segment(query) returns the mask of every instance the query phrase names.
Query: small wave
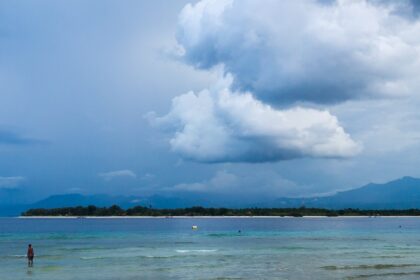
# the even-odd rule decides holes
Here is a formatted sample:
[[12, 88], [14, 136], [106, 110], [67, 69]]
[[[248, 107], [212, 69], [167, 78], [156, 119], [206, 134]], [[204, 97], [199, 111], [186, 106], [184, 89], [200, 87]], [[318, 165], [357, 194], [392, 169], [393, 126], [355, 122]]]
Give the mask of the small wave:
[[372, 265], [366, 265], [346, 266], [337, 266], [333, 265], [329, 266], [325, 266], [321, 267], [322, 269], [329, 270], [343, 270], [362, 269], [378, 269], [376, 270], [385, 269], [402, 268], [411, 267], [415, 267], [420, 266], [417, 264], [376, 264]]
[[96, 239], [100, 238], [98, 236], [88, 235], [80, 235], [62, 234], [53, 234], [46, 236], [45, 239], [50, 240], [67, 240], [84, 239]]
[[80, 257], [80, 259], [85, 260], [94, 260], [101, 259], [105, 259], [108, 257], [100, 256], [93, 256], [91, 257]]
[[212, 233], [207, 235], [208, 237], [212, 237], [219, 238], [228, 237], [243, 236], [243, 235], [236, 232], [232, 233]]
[[[167, 259], [182, 258], [187, 256], [179, 255], [155, 255], [140, 255], [136, 256], [130, 256], [130, 258], [149, 259]], [[79, 258], [82, 260], [87, 260], [85, 261], [94, 260], [111, 259], [116, 258], [120, 259], [125, 257], [117, 256], [84, 256]]]
[[50, 272], [60, 270], [64, 267], [60, 266], [52, 265], [50, 266], [45, 266], [40, 269], [45, 272]]
[[366, 259], [394, 259], [405, 258], [404, 256], [398, 255], [386, 255], [382, 256], [364, 256], [359, 258]]
[[160, 259], [165, 259], [178, 258], [180, 257], [176, 255], [164, 256], [158, 256], [149, 255], [145, 256], [139, 256], [142, 258]]
[[218, 250], [216, 249], [200, 249], [186, 250], [182, 250], [180, 249], [175, 251], [178, 253], [208, 253], [215, 252]]
[[[21, 255], [17, 254], [19, 255], [8, 255], [0, 256], [1, 259], [14, 259], [18, 258], [19, 259], [28, 257], [25, 255]], [[52, 259], [56, 258], [60, 258], [62, 256], [58, 255], [37, 255], [34, 257], [38, 258], [42, 258], [43, 259], [48, 258], [52, 258]]]
[[25, 258], [28, 256], [24, 255], [8, 255], [10, 256], [6, 256], [6, 258]]
[[420, 271], [415, 271], [417, 272], [393, 272], [387, 273], [369, 274], [364, 274], [360, 275], [350, 276], [345, 279], [349, 280], [362, 279], [384, 277], [394, 276], [396, 277], [405, 276], [416, 275], [420, 275]]
[[75, 247], [73, 248], [60, 248], [61, 251], [78, 252], [89, 251], [103, 250], [105, 250], [108, 248], [98, 247]]
[[279, 247], [272, 248], [273, 250], [277, 250], [281, 251], [286, 250], [290, 251], [299, 250], [304, 250], [309, 249], [308, 247], [296, 246], [283, 246]]
[[216, 278], [212, 278], [209, 280], [238, 280], [245, 279], [247, 278], [235, 277], [218, 277]]

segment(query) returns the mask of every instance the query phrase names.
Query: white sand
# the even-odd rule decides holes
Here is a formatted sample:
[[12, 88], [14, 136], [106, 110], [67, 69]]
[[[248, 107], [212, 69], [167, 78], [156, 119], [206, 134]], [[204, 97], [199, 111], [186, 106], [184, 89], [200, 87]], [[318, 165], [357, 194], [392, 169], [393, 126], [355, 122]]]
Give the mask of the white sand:
[[420, 216], [337, 216], [333, 217], [323, 216], [305, 216], [301, 217], [285, 216], [20, 216], [16, 218], [27, 219], [170, 219], [174, 218], [178, 219], [189, 218], [187, 219], [196, 218], [216, 219], [225, 218], [283, 218], [287, 219], [294, 218], [310, 218], [308, 219], [317, 218], [328, 218], [332, 219], [337, 218], [420, 218]]

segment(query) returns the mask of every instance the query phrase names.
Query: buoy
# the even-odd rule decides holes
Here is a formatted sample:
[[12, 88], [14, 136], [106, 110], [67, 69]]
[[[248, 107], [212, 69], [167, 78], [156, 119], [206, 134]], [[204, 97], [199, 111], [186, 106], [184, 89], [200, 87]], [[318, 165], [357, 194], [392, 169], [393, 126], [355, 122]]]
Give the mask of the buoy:
[[192, 228], [193, 230], [197, 230], [198, 228], [198, 226], [197, 225], [193, 225]]

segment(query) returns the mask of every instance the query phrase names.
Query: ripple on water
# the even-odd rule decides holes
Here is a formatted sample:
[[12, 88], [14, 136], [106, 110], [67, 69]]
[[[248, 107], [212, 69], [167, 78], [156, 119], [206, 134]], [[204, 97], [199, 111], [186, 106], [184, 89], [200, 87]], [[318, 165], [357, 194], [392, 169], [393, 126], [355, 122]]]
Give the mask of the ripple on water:
[[[114, 253], [111, 255], [107, 255], [81, 256], [80, 259], [86, 261], [93, 260], [116, 259], [130, 258], [131, 259], [135, 258], [142, 259], [170, 259], [183, 258], [202, 255], [208, 255], [218, 251], [217, 249], [213, 249], [209, 250], [209, 249], [185, 250], [179, 249], [180, 250], [175, 250], [173, 254], [163, 255], [158, 255], [146, 254], [139, 252], [138, 254]], [[226, 257], [230, 257], [227, 254]]]
[[362, 259], [396, 259], [405, 258], [404, 256], [400, 255], [383, 255], [379, 256], [367, 256], [359, 257]]
[[336, 266], [334, 265], [320, 267], [323, 269], [328, 270], [350, 270], [369, 269], [378, 269], [376, 270], [385, 269], [403, 268], [412, 267], [416, 267], [420, 266], [420, 265], [416, 264], [375, 264], [371, 265], [358, 265], [352, 266], [348, 265], [344, 266]]
[[218, 238], [233, 237], [242, 236], [244, 235], [237, 232], [233, 232], [231, 233], [212, 233], [206, 235], [209, 237]]
[[347, 280], [366, 279], [370, 278], [389, 277], [396, 277], [409, 276], [420, 275], [420, 271], [415, 271], [417, 272], [393, 272], [385, 273], [367, 274], [363, 274], [359, 275], [351, 276], [346, 277]]
[[109, 250], [109, 248], [101, 247], [65, 247], [58, 249], [62, 251], [75, 252], [83, 252], [105, 250]]
[[45, 272], [51, 272], [60, 270], [64, 267], [60, 266], [54, 265], [51, 265], [47, 266], [43, 266], [39, 269], [42, 271]]
[[[36, 258], [39, 259], [46, 259], [55, 260], [60, 259], [63, 257], [60, 255], [36, 255]], [[11, 259], [23, 259], [27, 257], [26, 255], [2, 255], [4, 256], [0, 256], [0, 259], [6, 259], [4, 260]]]
[[210, 253], [218, 251], [217, 249], [189, 249], [191, 250], [177, 249], [179, 250], [174, 250], [178, 253], [186, 254], [191, 253]]

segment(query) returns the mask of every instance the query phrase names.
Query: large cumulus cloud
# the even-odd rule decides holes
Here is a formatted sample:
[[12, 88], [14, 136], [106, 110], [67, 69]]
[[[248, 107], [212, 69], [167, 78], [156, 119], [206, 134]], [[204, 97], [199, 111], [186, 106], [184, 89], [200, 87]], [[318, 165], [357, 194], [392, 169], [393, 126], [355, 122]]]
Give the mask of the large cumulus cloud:
[[179, 96], [173, 99], [171, 111], [164, 117], [154, 119], [158, 125], [174, 128], [176, 132], [170, 139], [171, 148], [186, 158], [202, 162], [258, 162], [282, 160], [303, 157], [345, 157], [352, 156], [360, 150], [360, 146], [352, 140], [339, 124], [336, 118], [327, 111], [298, 107], [282, 110], [278, 110], [255, 99], [250, 93], [234, 92], [230, 90], [231, 79], [227, 79], [210, 89], [204, 90], [198, 93], [190, 92]]
[[203, 0], [194, 5], [187, 5], [180, 14], [179, 26], [177, 40], [184, 50], [184, 59], [197, 68], [208, 69], [223, 63], [225, 71], [231, 73], [234, 78], [233, 88], [252, 92], [261, 100], [276, 104], [287, 104], [298, 101], [308, 101], [316, 103], [334, 103], [350, 99], [397, 96], [410, 94], [418, 88], [417, 77], [420, 70], [420, 20], [403, 16], [402, 10], [414, 10], [409, 1], [384, 1], [340, 0], [325, 4], [312, 0], [285, 1], [269, 0], [264, 1], [246, 0]]
[[182, 61], [197, 68], [211, 71], [222, 70], [222, 75], [219, 83], [197, 93], [192, 92], [178, 96], [173, 101], [171, 110], [166, 116], [154, 119], [157, 124], [168, 127], [172, 133], [169, 141], [173, 150], [185, 158], [205, 162], [263, 162], [305, 157], [350, 157], [361, 151], [361, 145], [346, 132], [335, 116], [330, 113], [327, 106], [348, 101], [406, 97], [418, 93], [420, 86], [418, 75], [420, 71], [420, 23], [417, 10], [412, 1], [368, 0], [266, 0], [262, 2], [254, 0], [203, 0], [193, 5], [189, 4], [180, 12], [177, 36]]

